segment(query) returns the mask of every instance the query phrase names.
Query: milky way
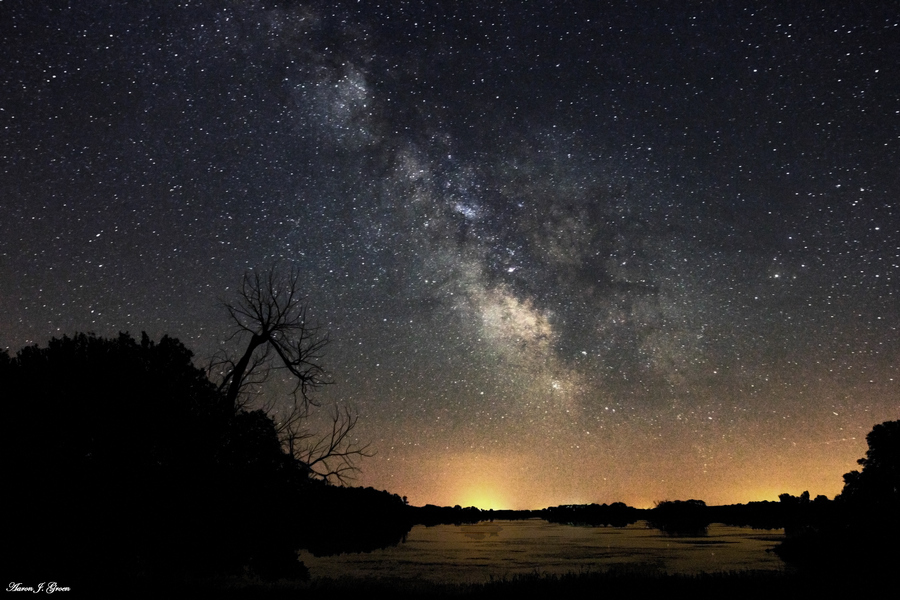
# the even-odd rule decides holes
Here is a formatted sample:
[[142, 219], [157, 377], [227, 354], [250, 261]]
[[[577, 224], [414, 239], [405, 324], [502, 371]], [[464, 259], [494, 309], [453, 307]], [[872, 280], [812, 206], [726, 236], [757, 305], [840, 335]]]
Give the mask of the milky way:
[[357, 482], [409, 496], [410, 502], [528, 508], [567, 503], [701, 498], [712, 504], [774, 498], [781, 492], [835, 495], [865, 448], [865, 435], [875, 423], [900, 417], [900, 15], [891, 1], [856, 7], [743, 3], [632, 3], [256, 2], [0, 3], [3, 55], [0, 73], [0, 346], [11, 350], [79, 331], [177, 336], [195, 351], [199, 365], [219, 349], [229, 329], [222, 307], [246, 270], [276, 264], [301, 269], [312, 316], [331, 334], [325, 365], [336, 382], [321, 393], [322, 403], [347, 402], [360, 413], [358, 436], [378, 453], [364, 462]]

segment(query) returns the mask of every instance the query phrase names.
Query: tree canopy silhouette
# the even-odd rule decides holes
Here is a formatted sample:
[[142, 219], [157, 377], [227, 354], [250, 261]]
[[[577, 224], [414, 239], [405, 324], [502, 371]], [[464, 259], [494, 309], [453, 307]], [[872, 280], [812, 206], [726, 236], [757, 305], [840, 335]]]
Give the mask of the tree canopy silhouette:
[[18, 578], [34, 577], [73, 581], [104, 581], [141, 574], [234, 570], [247, 567], [266, 575], [302, 573], [294, 551], [300, 547], [300, 524], [289, 520], [275, 529], [260, 508], [285, 510], [301, 502], [310, 483], [304, 469], [282, 450], [272, 420], [262, 412], [224, 410], [222, 396], [203, 371], [192, 364], [192, 353], [173, 337], [154, 342], [144, 333], [139, 343], [124, 332], [112, 340], [85, 333], [51, 340], [46, 347], [25, 347], [12, 357], [0, 352], [0, 394], [4, 415], [4, 479], [8, 516], [5, 532], [17, 545], [11, 565]]
[[896, 513], [900, 511], [900, 420], [885, 422], [874, 426], [872, 430], [867, 436], [868, 449], [865, 456], [857, 461], [862, 467], [862, 471], [854, 470], [844, 475], [845, 484], [841, 496], [842, 500], [853, 504], [864, 505], [877, 511], [891, 509]]

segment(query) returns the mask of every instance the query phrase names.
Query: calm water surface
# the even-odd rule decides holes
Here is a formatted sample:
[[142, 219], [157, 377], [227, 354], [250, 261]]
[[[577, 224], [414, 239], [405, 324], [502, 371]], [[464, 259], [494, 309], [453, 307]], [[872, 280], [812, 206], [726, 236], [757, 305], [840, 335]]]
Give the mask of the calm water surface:
[[783, 530], [758, 530], [714, 524], [710, 526], [706, 535], [691, 537], [671, 537], [640, 522], [624, 528], [600, 527], [582, 527], [554, 524], [535, 519], [523, 521], [498, 521], [467, 525], [414, 526], [405, 543], [375, 552], [317, 558], [306, 552], [301, 553], [300, 559], [309, 567], [313, 577], [338, 578], [342, 576], [407, 578], [443, 582], [482, 582], [494, 578], [537, 572], [558, 574], [587, 571], [599, 571], [614, 567], [647, 567], [668, 573], [690, 574], [739, 570], [783, 570], [784, 564], [771, 550], [783, 537]]

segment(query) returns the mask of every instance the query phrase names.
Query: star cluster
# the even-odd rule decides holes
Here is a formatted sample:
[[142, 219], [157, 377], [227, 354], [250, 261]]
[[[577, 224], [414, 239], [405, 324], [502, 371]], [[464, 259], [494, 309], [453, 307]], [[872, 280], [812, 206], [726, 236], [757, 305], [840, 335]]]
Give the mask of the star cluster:
[[331, 335], [326, 365], [335, 380], [321, 399], [350, 403], [360, 414], [358, 433], [378, 454], [364, 463], [359, 482], [408, 496], [411, 502], [529, 508], [572, 502], [627, 502], [641, 507], [666, 498], [702, 498], [711, 504], [774, 498], [781, 492], [834, 495], [865, 449], [865, 433], [900, 409], [900, 16], [890, 2], [825, 7], [796, 3], [567, 2], [549, 3], [193, 1], [61, 4], [3, 0], [0, 28], [4, 49], [0, 85], [0, 344], [12, 350], [73, 332], [173, 334], [195, 350], [199, 363], [219, 350], [229, 328], [220, 300], [230, 296], [245, 270], [279, 263], [301, 269], [312, 315]]

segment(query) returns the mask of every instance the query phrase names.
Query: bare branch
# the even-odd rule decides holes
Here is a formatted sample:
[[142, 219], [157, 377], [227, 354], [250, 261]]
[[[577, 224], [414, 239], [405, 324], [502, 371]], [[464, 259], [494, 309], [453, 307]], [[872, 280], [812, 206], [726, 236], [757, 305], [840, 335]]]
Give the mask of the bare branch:
[[[317, 325], [311, 324], [308, 318], [308, 308], [300, 290], [299, 272], [293, 268], [284, 276], [273, 266], [263, 272], [252, 270], [245, 273], [235, 301], [224, 303], [234, 328], [225, 342], [236, 341], [245, 347], [240, 355], [220, 354], [210, 361], [209, 374], [219, 380], [219, 388], [232, 410], [237, 411], [260, 408], [274, 417], [278, 434], [286, 450], [309, 468], [310, 474], [325, 480], [343, 483], [358, 470], [358, 458], [372, 456], [368, 445], [361, 445], [349, 436], [359, 418], [347, 408], [333, 411], [330, 434], [318, 437], [307, 429], [311, 407], [320, 406], [313, 392], [332, 382], [321, 364], [329, 338]], [[277, 402], [271, 397], [260, 406], [261, 390], [274, 371], [286, 371], [293, 381], [293, 388], [284, 413], [280, 414], [275, 410]]]
[[350, 434], [356, 427], [359, 417], [347, 407], [339, 408], [335, 406], [332, 415], [331, 431], [317, 439], [307, 432], [300, 431], [291, 445], [294, 456], [303, 462], [317, 476], [325, 480], [346, 484], [359, 469], [357, 463], [360, 458], [372, 457], [376, 454], [369, 449], [371, 444], [362, 444], [351, 438]]
[[294, 401], [307, 405], [315, 402], [312, 395], [315, 390], [331, 382], [319, 363], [329, 339], [316, 326], [310, 324], [307, 318], [307, 307], [300, 293], [298, 270], [292, 269], [287, 276], [280, 276], [275, 266], [263, 273], [251, 270], [245, 274], [235, 303], [226, 303], [226, 309], [235, 327], [229, 339], [243, 339], [246, 344], [243, 354], [238, 358], [230, 360], [230, 371], [221, 381], [226, 384], [228, 401], [237, 409], [247, 405], [245, 397], [265, 382], [273, 369], [286, 369], [295, 380]]

